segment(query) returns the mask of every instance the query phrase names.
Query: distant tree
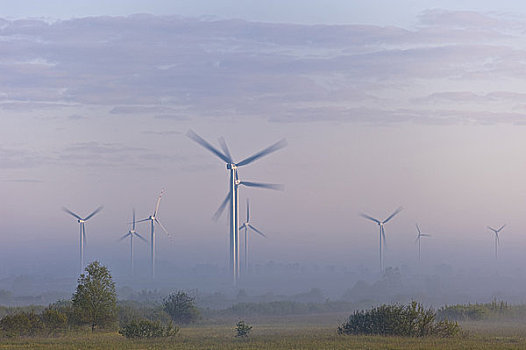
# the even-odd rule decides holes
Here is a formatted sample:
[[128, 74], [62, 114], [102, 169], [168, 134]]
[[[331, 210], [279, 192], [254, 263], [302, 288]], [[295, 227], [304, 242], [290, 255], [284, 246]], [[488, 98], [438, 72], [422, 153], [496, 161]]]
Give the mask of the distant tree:
[[195, 321], [199, 318], [199, 311], [194, 303], [195, 298], [192, 297], [183, 291], [179, 291], [176, 293], [171, 293], [168, 297], [164, 299], [163, 306], [164, 311], [169, 314], [173, 321], [177, 324], [186, 324], [191, 323]]
[[238, 321], [240, 322], [237, 322], [235, 330], [236, 330], [236, 337], [245, 338], [249, 336], [249, 334], [253, 327], [249, 325], [242, 320]]
[[108, 269], [97, 261], [94, 261], [85, 268], [85, 273], [80, 275], [77, 288], [72, 299], [73, 310], [79, 321], [90, 324], [93, 332], [96, 326], [104, 327], [113, 324], [116, 320], [117, 313], [115, 285]]

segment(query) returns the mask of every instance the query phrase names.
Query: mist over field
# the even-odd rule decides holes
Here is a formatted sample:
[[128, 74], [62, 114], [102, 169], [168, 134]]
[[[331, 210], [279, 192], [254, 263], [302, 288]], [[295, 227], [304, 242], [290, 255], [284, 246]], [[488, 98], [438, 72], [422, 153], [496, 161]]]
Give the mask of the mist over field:
[[[52, 18], [14, 13], [0, 17], [0, 253], [0, 304], [39, 304], [70, 297], [79, 274], [79, 224], [62, 206], [84, 217], [101, 205], [105, 208], [86, 223], [86, 263], [97, 259], [110, 268], [122, 298], [135, 297], [143, 290], [157, 290], [161, 296], [175, 289], [197, 290], [204, 294], [222, 293], [234, 301], [241, 289], [255, 300], [295, 299], [312, 302], [330, 300], [405, 302], [414, 298], [432, 305], [488, 301], [496, 298], [517, 304], [526, 302], [526, 218], [526, 138], [524, 15], [508, 8], [496, 13], [483, 6], [470, 10], [437, 5], [410, 10], [410, 20], [398, 13], [390, 23], [383, 15], [328, 21], [327, 12], [303, 21], [282, 16], [246, 14], [208, 16], [188, 6], [177, 12], [89, 14]], [[224, 137], [237, 162], [286, 137], [289, 146], [238, 170], [242, 180], [285, 184], [285, 192], [246, 188], [240, 190], [240, 225], [245, 219], [245, 199], [251, 199], [251, 222], [268, 236], [249, 235], [249, 272], [243, 271], [235, 289], [228, 271], [228, 222], [226, 213], [216, 222], [211, 218], [228, 192], [228, 174], [223, 162], [184, 135], [190, 128], [219, 149], [218, 137]], [[133, 207], [141, 220], [152, 214], [160, 190], [165, 189], [157, 216], [170, 234], [157, 229], [157, 278], [151, 280], [149, 244], [135, 239], [135, 275], [130, 272], [128, 240], [118, 241], [128, 231]], [[378, 225], [359, 216], [360, 212], [383, 220], [401, 205], [405, 208], [386, 225], [385, 272], [380, 273]], [[487, 228], [504, 226], [496, 259], [494, 233]], [[419, 262], [416, 223], [432, 237], [422, 238]], [[149, 225], [140, 222], [136, 230], [149, 240]]]

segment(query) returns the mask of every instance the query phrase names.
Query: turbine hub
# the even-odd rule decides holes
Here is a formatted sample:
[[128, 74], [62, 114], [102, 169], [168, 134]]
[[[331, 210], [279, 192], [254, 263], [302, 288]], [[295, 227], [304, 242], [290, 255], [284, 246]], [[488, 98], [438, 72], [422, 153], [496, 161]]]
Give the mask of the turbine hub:
[[86, 221], [84, 220], [79, 219], [78, 222], [79, 223], [83, 223]]
[[228, 170], [237, 169], [237, 165], [233, 163], [227, 163], [226, 166]]

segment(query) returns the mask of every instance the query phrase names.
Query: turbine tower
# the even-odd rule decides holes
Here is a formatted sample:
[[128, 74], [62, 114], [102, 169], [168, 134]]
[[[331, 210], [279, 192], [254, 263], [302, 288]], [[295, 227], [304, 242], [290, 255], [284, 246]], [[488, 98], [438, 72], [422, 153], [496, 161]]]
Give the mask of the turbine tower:
[[415, 242], [418, 242], [418, 255], [419, 263], [421, 260], [421, 238], [424, 237], [431, 237], [431, 235], [430, 234], [422, 233], [420, 229], [418, 224], [416, 224], [415, 223], [418, 234], [416, 238]]
[[500, 242], [499, 239], [499, 235], [500, 231], [507, 225], [503, 224], [499, 229], [495, 229], [489, 226], [487, 228], [495, 233], [495, 257], [497, 260], [498, 256], [498, 247]]
[[229, 191], [225, 199], [216, 213], [215, 217], [219, 217], [227, 204], [230, 204], [230, 224], [229, 235], [230, 245], [229, 249], [230, 253], [230, 270], [233, 280], [235, 286], [239, 275], [239, 250], [238, 211], [238, 189], [239, 185], [243, 185], [251, 187], [272, 188], [277, 185], [274, 185], [239, 181], [237, 172], [239, 167], [247, 165], [261, 158], [286, 146], [286, 140], [283, 139], [268, 147], [239, 162], [234, 161], [223, 138], [220, 138], [219, 141], [222, 151], [219, 150], [198, 135], [192, 130], [188, 130], [186, 135], [193, 140], [211, 152], [226, 163], [226, 167], [230, 174], [229, 185]]
[[244, 229], [244, 264], [245, 274], [248, 270], [248, 236], [247, 234], [249, 230], [251, 230], [266, 238], [265, 234], [256, 228], [251, 224], [250, 223], [250, 212], [249, 199], [247, 199], [246, 204], [246, 220], [239, 228], [240, 230]]
[[151, 235], [150, 239], [151, 247], [151, 271], [152, 279], [156, 278], [155, 277], [155, 225], [159, 225], [164, 232], [168, 235], [170, 235], [166, 229], [157, 218], [157, 214], [158, 212], [161, 199], [165, 191], [166, 190], [162, 189], [157, 200], [154, 210], [153, 214], [147, 218], [137, 221], [137, 223], [148, 221], [150, 221]]
[[130, 238], [130, 262], [131, 274], [133, 277], [134, 273], [134, 256], [133, 258], [134, 252], [133, 245], [134, 237], [136, 237], [140, 239], [145, 242], [147, 242], [140, 234], [136, 232], [135, 228], [136, 226], [135, 213], [135, 209], [133, 209], [132, 214], [133, 217], [132, 226], [128, 233], [122, 236], [119, 240], [120, 242], [128, 237]]
[[64, 207], [63, 208], [64, 211], [69, 214], [76, 218], [80, 226], [80, 233], [79, 240], [80, 250], [79, 248], [80, 254], [80, 273], [82, 273], [84, 266], [84, 246], [86, 243], [86, 234], [85, 223], [91, 218], [95, 215], [102, 210], [103, 206], [100, 206], [90, 214], [84, 218], [81, 217], [75, 213]]
[[379, 246], [380, 264], [381, 270], [383, 273], [384, 269], [383, 252], [382, 239], [385, 246], [385, 234], [384, 225], [388, 222], [404, 208], [400, 207], [394, 211], [389, 217], [382, 221], [379, 220], [368, 215], [362, 213], [361, 216], [378, 224], [379, 228]]

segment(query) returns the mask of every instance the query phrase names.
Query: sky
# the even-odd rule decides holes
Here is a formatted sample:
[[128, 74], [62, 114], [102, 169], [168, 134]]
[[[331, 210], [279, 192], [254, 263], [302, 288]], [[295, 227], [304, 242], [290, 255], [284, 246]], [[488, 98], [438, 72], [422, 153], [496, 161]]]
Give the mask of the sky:
[[[526, 187], [525, 122], [526, 6], [518, 2], [456, 1], [376, 1], [360, 4], [348, 1], [300, 2], [210, 1], [174, 2], [94, 1], [60, 2], [0, 1], [0, 121], [0, 217], [0, 244], [6, 251], [0, 256], [0, 276], [66, 268], [75, 274], [78, 259], [78, 223], [60, 209], [65, 206], [83, 217], [102, 204], [105, 209], [87, 223], [87, 260], [100, 259], [125, 270], [129, 246], [117, 239], [127, 232], [133, 207], [141, 219], [151, 214], [160, 189], [166, 188], [158, 216], [171, 235], [158, 234], [158, 260], [178, 265], [207, 264], [226, 266], [228, 257], [227, 217], [215, 222], [210, 219], [226, 194], [228, 175], [223, 162], [184, 135], [190, 128], [218, 147], [217, 139], [223, 136], [238, 161], [285, 137], [289, 146], [239, 170], [242, 179], [285, 184], [285, 192], [242, 189], [241, 202], [251, 198], [253, 224], [267, 234], [269, 238], [251, 237], [251, 259], [255, 264], [269, 261], [378, 266], [378, 227], [359, 216], [361, 212], [383, 219], [401, 205], [405, 209], [387, 225], [386, 265], [416, 265], [415, 222], [433, 236], [424, 243], [426, 265], [451, 264], [476, 268], [494, 265], [492, 233], [485, 227], [508, 224], [501, 237], [502, 266], [520, 266], [522, 255]], [[147, 248], [137, 249], [138, 264], [147, 265]], [[148, 227], [139, 225], [139, 232], [147, 235]]]

